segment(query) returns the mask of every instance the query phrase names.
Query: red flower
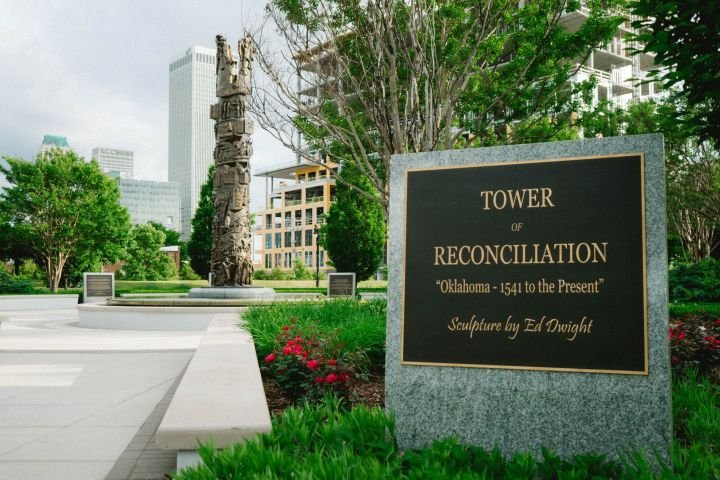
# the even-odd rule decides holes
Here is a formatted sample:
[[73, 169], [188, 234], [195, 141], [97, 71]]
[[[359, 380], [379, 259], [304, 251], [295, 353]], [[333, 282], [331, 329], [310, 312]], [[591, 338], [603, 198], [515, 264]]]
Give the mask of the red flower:
[[286, 345], [290, 347], [296, 346], [295, 345], [295, 343], [291, 340], [289, 340]]
[[302, 338], [300, 337], [295, 337], [293, 340], [297, 343], [302, 343]]
[[282, 330], [287, 331], [289, 330], [289, 326], [286, 325], [282, 327]]
[[276, 358], [276, 356], [273, 352], [265, 357], [265, 361], [266, 363], [270, 363], [274, 361]]
[[307, 358], [308, 354], [306, 351], [301, 351], [300, 354], [302, 357]]
[[294, 348], [294, 353], [297, 354], [301, 354], [303, 351], [302, 347], [300, 345], [296, 345]]
[[325, 378], [325, 383], [331, 384], [337, 381], [338, 377], [336, 374], [332, 373], [329, 373]]
[[315, 378], [315, 382], [316, 384], [320, 384], [324, 383], [325, 379], [324, 377], [320, 376], [316, 377]]
[[337, 364], [336, 360], [334, 359], [329, 359], [327, 363], [328, 363], [328, 365], [332, 366], [336, 366]]
[[686, 336], [685, 332], [683, 331], [681, 331], [678, 335], [677, 337], [678, 341], [683, 340]]
[[292, 354], [292, 348], [287, 346], [283, 348], [282, 352], [284, 355], [288, 355]]
[[315, 370], [319, 367], [317, 360], [313, 359], [312, 359], [307, 362], [307, 366], [309, 369], [314, 371]]
[[716, 319], [714, 323], [716, 326], [720, 326], [720, 318]]

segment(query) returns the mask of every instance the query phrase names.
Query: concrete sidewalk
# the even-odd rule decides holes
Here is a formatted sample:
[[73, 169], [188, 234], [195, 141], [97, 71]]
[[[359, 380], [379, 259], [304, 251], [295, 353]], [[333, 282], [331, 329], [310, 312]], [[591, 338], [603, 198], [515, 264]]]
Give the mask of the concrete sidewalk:
[[17, 312], [0, 312], [0, 317], [5, 317], [0, 326], [0, 478], [11, 480], [103, 480], [188, 363], [204, 332], [169, 332], [92, 330], [77, 327], [77, 310]]

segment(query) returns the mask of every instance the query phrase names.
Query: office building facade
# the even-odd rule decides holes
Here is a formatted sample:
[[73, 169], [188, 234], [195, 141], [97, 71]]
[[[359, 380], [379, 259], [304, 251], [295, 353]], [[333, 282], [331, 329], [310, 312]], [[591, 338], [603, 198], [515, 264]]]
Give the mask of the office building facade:
[[323, 166], [304, 161], [274, 167], [260, 172], [256, 176], [265, 177], [268, 193], [266, 200], [266, 208], [256, 213], [256, 234], [261, 240], [255, 249], [261, 263], [260, 268], [289, 270], [297, 260], [301, 260], [313, 271], [319, 267], [322, 271], [333, 270], [327, 264], [328, 259], [325, 250], [317, 244], [316, 228], [324, 223], [324, 217], [335, 197], [335, 181], [331, 176], [331, 172], [337, 169], [337, 165], [329, 162]]
[[199, 201], [201, 185], [206, 181], [209, 167], [213, 162], [213, 150], [215, 146], [214, 124], [210, 117], [210, 105], [216, 102], [215, 71], [216, 53], [214, 49], [196, 46], [187, 49], [183, 54], [171, 59], [169, 67], [168, 180], [179, 183], [181, 216], [180, 221], [182, 237], [188, 239], [191, 229], [191, 222]]
[[95, 147], [92, 151], [92, 159], [97, 161], [102, 171], [111, 176], [126, 179], [134, 179], [134, 156], [132, 151]]
[[171, 230], [180, 231], [180, 187], [178, 183], [127, 179], [119, 178], [120, 202], [129, 212], [131, 223], [136, 224], [144, 224], [152, 221], [158, 223]]

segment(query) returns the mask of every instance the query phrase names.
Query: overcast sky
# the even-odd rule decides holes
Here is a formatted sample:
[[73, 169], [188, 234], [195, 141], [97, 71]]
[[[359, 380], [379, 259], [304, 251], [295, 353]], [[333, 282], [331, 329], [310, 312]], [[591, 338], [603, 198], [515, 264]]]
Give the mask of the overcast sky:
[[[222, 32], [234, 46], [246, 28], [253, 29], [260, 23], [265, 0], [236, 0], [0, 0], [0, 156], [11, 156], [29, 159], [35, 156], [45, 134], [65, 136], [73, 149], [82, 156], [90, 159], [92, 147], [100, 146], [134, 151], [136, 179], [167, 180], [168, 122], [168, 59], [184, 52], [189, 46], [198, 45], [213, 48], [215, 35]], [[293, 155], [265, 132], [256, 130], [254, 137], [254, 153], [251, 163], [254, 171], [276, 164], [293, 161]], [[255, 211], [263, 207], [264, 179], [253, 178], [251, 210]]]

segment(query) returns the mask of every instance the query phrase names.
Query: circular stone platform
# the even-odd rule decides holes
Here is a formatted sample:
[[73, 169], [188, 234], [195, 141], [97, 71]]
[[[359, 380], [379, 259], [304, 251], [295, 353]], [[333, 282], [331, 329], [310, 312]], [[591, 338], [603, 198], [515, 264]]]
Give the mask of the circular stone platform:
[[188, 296], [190, 298], [225, 299], [275, 299], [276, 293], [272, 288], [256, 286], [243, 286], [241, 287], [207, 287], [193, 288], [189, 291]]

